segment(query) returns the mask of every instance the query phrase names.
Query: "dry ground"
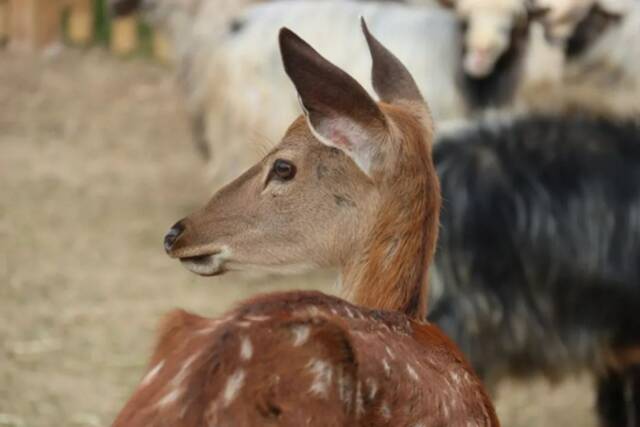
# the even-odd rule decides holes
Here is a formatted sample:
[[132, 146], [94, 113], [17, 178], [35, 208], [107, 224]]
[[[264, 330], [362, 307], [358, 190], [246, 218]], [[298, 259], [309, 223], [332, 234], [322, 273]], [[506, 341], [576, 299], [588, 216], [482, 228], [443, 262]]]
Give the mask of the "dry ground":
[[[188, 273], [162, 253], [161, 239], [168, 226], [209, 197], [203, 165], [192, 149], [184, 111], [169, 70], [139, 60], [123, 62], [109, 57], [98, 49], [89, 52], [65, 51], [53, 57], [20, 56], [0, 51], [0, 426], [107, 426], [143, 372], [158, 319], [171, 308], [180, 307], [213, 316], [249, 294], [277, 288], [317, 287], [328, 280], [289, 279], [267, 285], [231, 277], [206, 280]], [[506, 384], [500, 391], [499, 408], [505, 426], [594, 426], [590, 413], [593, 398], [588, 379], [579, 379], [554, 388], [541, 381], [524, 385]]]

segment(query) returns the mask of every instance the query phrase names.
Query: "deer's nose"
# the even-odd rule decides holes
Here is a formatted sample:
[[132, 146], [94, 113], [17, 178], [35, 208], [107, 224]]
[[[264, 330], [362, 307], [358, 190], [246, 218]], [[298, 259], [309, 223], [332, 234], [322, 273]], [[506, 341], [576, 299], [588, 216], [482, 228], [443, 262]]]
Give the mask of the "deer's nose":
[[179, 221], [171, 227], [171, 228], [164, 238], [164, 246], [166, 253], [170, 253], [175, 243], [182, 234], [184, 232], [185, 228], [182, 221]]

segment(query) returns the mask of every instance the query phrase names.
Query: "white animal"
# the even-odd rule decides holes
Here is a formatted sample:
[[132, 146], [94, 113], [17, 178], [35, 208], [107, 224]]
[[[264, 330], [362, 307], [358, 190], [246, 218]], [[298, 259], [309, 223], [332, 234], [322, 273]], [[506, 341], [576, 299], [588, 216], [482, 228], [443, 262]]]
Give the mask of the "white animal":
[[[560, 84], [548, 89], [550, 96], [546, 102], [542, 102], [542, 110], [551, 104], [562, 110], [586, 110], [601, 114], [627, 118], [640, 116], [640, 1], [633, 0], [537, 0], [540, 6], [550, 9], [542, 20], [547, 36], [564, 50], [565, 56]], [[531, 104], [540, 103], [540, 99], [534, 95], [525, 97]]]

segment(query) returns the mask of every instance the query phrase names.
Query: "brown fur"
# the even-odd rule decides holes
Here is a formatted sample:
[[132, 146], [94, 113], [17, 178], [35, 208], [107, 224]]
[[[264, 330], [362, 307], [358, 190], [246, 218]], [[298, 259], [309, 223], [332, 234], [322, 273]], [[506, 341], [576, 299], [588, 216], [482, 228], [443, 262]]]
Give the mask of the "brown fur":
[[[364, 252], [366, 256], [347, 268], [345, 279], [353, 275], [359, 278], [345, 281], [358, 283], [353, 292], [353, 302], [368, 307], [399, 310], [421, 320], [426, 314], [426, 295], [429, 263], [434, 254], [438, 231], [441, 200], [439, 184], [431, 156], [431, 150], [424, 147], [425, 141], [424, 128], [416, 119], [401, 108], [385, 105], [385, 112], [397, 126], [399, 136], [397, 144], [398, 154], [394, 170], [384, 181], [384, 192], [395, 196], [386, 201], [384, 210], [380, 211]], [[389, 255], [389, 248], [395, 241], [396, 247], [393, 256]], [[394, 282], [397, 286], [387, 286]], [[427, 141], [431, 136], [429, 131]]]
[[[438, 426], [499, 425], [486, 394], [468, 365], [452, 344], [435, 326], [418, 323], [399, 313], [364, 309], [316, 292], [292, 292], [258, 297], [238, 307], [222, 321], [205, 319], [179, 311], [170, 316], [154, 355], [150, 370], [162, 363], [156, 375], [138, 389], [116, 421], [113, 427], [166, 426], [194, 427], [206, 425], [237, 426], [275, 425], [282, 426]], [[225, 402], [225, 389], [229, 379], [240, 371], [243, 380], [233, 398]], [[246, 359], [241, 356], [243, 341], [251, 343], [252, 355]], [[296, 341], [295, 328], [308, 328], [308, 338]], [[330, 379], [313, 369], [322, 365], [332, 370]], [[318, 380], [326, 386], [323, 392], [314, 392], [311, 387]], [[195, 355], [185, 370], [184, 363]], [[175, 399], [165, 399], [176, 392]]]
[[[197, 273], [215, 275], [240, 265], [292, 266], [303, 262], [340, 266], [345, 292], [356, 305], [316, 292], [294, 292], [268, 295], [249, 300], [220, 319], [208, 320], [177, 311], [166, 322], [149, 373], [116, 421], [115, 426], [250, 426], [271, 424], [281, 426], [498, 426], [495, 412], [481, 384], [455, 346], [435, 326], [421, 323], [426, 313], [427, 274], [436, 246], [441, 194], [431, 155], [432, 128], [428, 111], [406, 68], [365, 30], [374, 60], [375, 76], [387, 75], [398, 79], [378, 79], [376, 89], [394, 104], [374, 103], [356, 82], [324, 59], [299, 38], [286, 30], [280, 35], [284, 61], [311, 117], [294, 122], [281, 143], [264, 160], [217, 193], [205, 208], [175, 225], [165, 240], [167, 251]], [[284, 159], [297, 166], [295, 178], [273, 182], [275, 160]], [[362, 153], [370, 156], [369, 170], [359, 168]], [[330, 139], [338, 133], [350, 144], [348, 149]]]

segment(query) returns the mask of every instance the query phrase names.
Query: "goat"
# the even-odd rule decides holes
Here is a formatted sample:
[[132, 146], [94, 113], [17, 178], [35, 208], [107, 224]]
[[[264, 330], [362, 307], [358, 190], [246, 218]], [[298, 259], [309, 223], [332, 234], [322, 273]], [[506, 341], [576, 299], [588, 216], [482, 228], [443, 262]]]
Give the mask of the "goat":
[[440, 326], [459, 345], [483, 379], [491, 386], [506, 375], [523, 377], [543, 374], [552, 380], [586, 369], [596, 376], [598, 384], [598, 412], [604, 426], [638, 426], [640, 411], [640, 235], [640, 129], [636, 122], [604, 120], [586, 116], [545, 116], [541, 115], [477, 124], [457, 133], [441, 136], [434, 150], [434, 159], [441, 182], [444, 202], [441, 217], [442, 225], [431, 283], [429, 319]]
[[546, 9], [534, 6], [530, 0], [439, 0], [443, 6], [454, 10], [460, 23], [463, 40], [458, 44], [462, 62], [457, 71], [457, 83], [464, 97], [466, 105], [473, 110], [477, 110], [508, 105], [519, 99], [518, 93], [521, 86], [557, 80], [560, 64], [557, 50], [548, 46], [544, 39], [536, 21], [546, 13]]
[[218, 192], [205, 207], [175, 224], [164, 239], [166, 252], [194, 273], [210, 276], [253, 267], [283, 270], [312, 265], [341, 266], [344, 292], [357, 305], [316, 292], [293, 292], [263, 296], [244, 303], [218, 320], [205, 319], [178, 311], [169, 318], [152, 361], [152, 367], [116, 421], [114, 426], [148, 426], [255, 425], [382, 426], [391, 423], [400, 426], [498, 426], [495, 412], [483, 388], [455, 346], [431, 324], [424, 323], [428, 270], [437, 239], [440, 198], [438, 182], [431, 156], [432, 125], [427, 106], [409, 72], [400, 61], [371, 35], [363, 21], [363, 30], [372, 56], [372, 84], [382, 101], [377, 104], [353, 78], [329, 62], [290, 30], [282, 29], [279, 37], [284, 67], [300, 97], [305, 115], [295, 120], [279, 145], [260, 162]]

